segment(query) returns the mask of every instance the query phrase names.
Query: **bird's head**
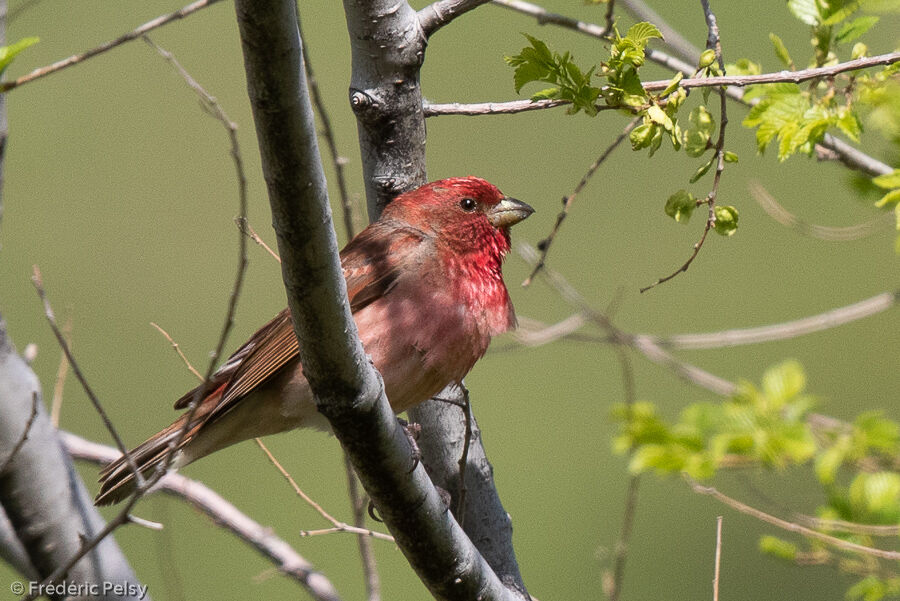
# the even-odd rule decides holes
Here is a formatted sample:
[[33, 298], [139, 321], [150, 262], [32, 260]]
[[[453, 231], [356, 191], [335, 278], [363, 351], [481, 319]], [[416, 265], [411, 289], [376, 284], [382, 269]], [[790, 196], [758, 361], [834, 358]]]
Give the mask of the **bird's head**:
[[524, 202], [503, 195], [497, 187], [481, 178], [469, 176], [437, 180], [399, 196], [385, 208], [382, 218], [402, 220], [414, 227], [435, 235], [439, 241], [461, 254], [480, 253], [487, 252], [500, 260], [509, 250], [509, 228], [532, 214], [535, 210]]

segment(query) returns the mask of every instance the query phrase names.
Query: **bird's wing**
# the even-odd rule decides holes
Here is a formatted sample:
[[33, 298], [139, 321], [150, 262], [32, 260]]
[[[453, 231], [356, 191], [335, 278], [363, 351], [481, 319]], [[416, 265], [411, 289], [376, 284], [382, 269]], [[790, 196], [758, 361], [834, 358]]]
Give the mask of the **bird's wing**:
[[[365, 229], [347, 245], [341, 254], [343, 272], [346, 279], [351, 309], [354, 313], [390, 292], [398, 278], [421, 251], [426, 235], [417, 229], [378, 222]], [[209, 391], [217, 390], [224, 382], [226, 387], [209, 416], [220, 415], [240, 399], [265, 382], [299, 354], [299, 345], [294, 332], [289, 311], [285, 309], [255, 333], [226, 362], [213, 376]], [[180, 398], [174, 406], [178, 409], [187, 408], [196, 393], [196, 388]]]

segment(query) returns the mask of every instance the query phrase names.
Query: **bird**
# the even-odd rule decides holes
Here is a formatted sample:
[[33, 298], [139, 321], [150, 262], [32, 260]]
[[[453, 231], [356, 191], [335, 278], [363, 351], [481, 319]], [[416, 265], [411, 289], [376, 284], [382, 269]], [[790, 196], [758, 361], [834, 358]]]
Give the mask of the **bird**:
[[[525, 202], [503, 195], [497, 187], [482, 178], [467, 176], [433, 181], [396, 197], [376, 220], [354, 237], [340, 253], [350, 306], [363, 347], [382, 376], [387, 397], [394, 412], [399, 414], [433, 397], [450, 384], [459, 384], [486, 351], [492, 338], [516, 327], [515, 312], [502, 276], [502, 261], [510, 249], [510, 227], [529, 217], [535, 210]], [[286, 308], [259, 329], [203, 384], [187, 392], [175, 402], [175, 409], [187, 409], [197, 395], [203, 394], [193, 413], [189, 411], [128, 453], [139, 471], [147, 478], [174, 453], [168, 469], [178, 469], [236, 442], [299, 428], [329, 430], [328, 422], [319, 412], [299, 358], [299, 344], [293, 330], [290, 314]], [[118, 503], [133, 493], [137, 482], [124, 454], [101, 470], [97, 506]]]

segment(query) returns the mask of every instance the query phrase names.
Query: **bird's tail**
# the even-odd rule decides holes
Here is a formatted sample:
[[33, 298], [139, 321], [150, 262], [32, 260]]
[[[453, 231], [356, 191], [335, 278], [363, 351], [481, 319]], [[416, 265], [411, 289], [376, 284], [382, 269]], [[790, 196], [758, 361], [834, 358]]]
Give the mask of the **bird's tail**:
[[[153, 436], [129, 452], [137, 469], [144, 478], [151, 478], [160, 464], [168, 461], [173, 468], [182, 467], [177, 463], [181, 452], [192, 436], [191, 427], [182, 435], [188, 415], [186, 413], [168, 427]], [[134, 492], [136, 484], [135, 475], [124, 455], [106, 466], [99, 474], [100, 490], [95, 499], [95, 504], [100, 506], [118, 503]], [[170, 453], [174, 453], [173, 461], [169, 462]]]
[[[188, 454], [184, 449], [193, 442], [199, 430], [205, 425], [209, 416], [223, 392], [225, 386], [221, 386], [203, 399], [192, 416], [190, 412], [184, 414], [168, 427], [157, 433], [129, 452], [135, 466], [144, 478], [152, 477], [159, 466], [168, 463], [167, 469], [177, 469], [186, 465], [200, 456], [190, 457], [196, 449], [192, 448]], [[100, 506], [118, 503], [134, 492], [136, 486], [135, 475], [124, 454], [103, 468], [99, 475], [100, 490], [95, 499], [95, 504]], [[190, 416], [191, 424], [186, 423]]]

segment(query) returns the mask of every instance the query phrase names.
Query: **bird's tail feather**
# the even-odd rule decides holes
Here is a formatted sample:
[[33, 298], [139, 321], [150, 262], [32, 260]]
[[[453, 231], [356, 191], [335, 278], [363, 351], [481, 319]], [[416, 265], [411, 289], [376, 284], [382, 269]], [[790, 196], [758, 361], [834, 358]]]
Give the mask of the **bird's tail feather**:
[[[168, 462], [170, 453], [174, 453], [174, 461], [170, 462], [171, 467], [176, 468], [181, 467], [179, 460], [185, 447], [195, 435], [199, 425], [195, 421], [195, 425], [182, 434], [188, 416], [186, 413], [168, 427], [153, 436], [129, 452], [129, 454], [138, 470], [144, 478], [151, 478], [158, 466], [164, 462]], [[134, 492], [136, 484], [134, 473], [123, 455], [105, 467], [99, 474], [100, 490], [95, 499], [95, 505], [108, 505], [120, 502]]]

